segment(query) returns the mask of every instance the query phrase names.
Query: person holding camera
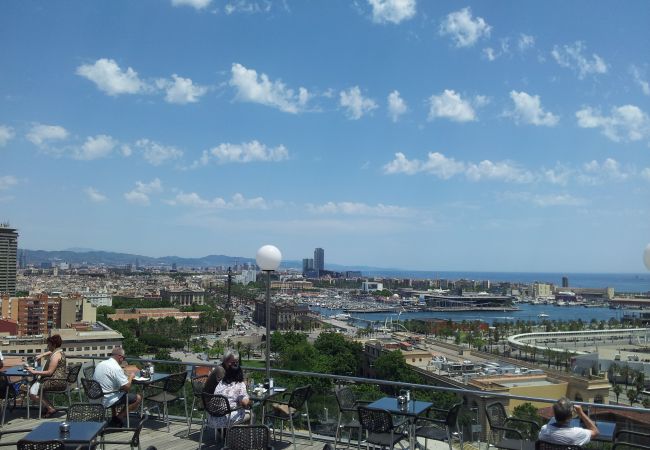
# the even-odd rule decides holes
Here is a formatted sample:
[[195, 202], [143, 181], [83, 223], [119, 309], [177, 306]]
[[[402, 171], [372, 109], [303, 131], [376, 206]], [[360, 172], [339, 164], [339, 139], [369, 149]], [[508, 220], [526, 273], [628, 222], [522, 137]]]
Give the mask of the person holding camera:
[[[538, 437], [540, 441], [556, 444], [565, 445], [569, 445], [584, 446], [600, 433], [596, 425], [588, 416], [579, 405], [573, 405], [571, 401], [562, 396], [553, 406], [555, 421], [552, 421], [542, 427]], [[581, 421], [583, 426], [571, 426], [571, 421], [574, 411]]]

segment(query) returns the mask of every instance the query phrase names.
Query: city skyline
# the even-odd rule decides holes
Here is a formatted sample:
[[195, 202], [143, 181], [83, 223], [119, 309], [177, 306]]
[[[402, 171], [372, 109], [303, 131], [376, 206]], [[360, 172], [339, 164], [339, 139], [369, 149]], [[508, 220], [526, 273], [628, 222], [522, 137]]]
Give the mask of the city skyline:
[[5, 2], [0, 5], [0, 106], [0, 222], [9, 221], [20, 233], [20, 248], [51, 250], [80, 247], [153, 256], [219, 254], [252, 257], [263, 244], [277, 245], [285, 259], [298, 261], [320, 246], [336, 264], [423, 270], [644, 273], [643, 251], [650, 240], [650, 41], [645, 19], [650, 9], [645, 2], [553, 2], [540, 4], [371, 0], [335, 3], [191, 0], [98, 3], [81, 2]]

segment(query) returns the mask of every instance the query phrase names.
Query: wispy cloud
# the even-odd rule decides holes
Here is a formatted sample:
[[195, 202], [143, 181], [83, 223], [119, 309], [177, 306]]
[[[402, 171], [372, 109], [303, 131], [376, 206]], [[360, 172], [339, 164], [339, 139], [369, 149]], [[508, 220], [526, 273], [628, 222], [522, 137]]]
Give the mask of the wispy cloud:
[[0, 176], [0, 190], [6, 190], [12, 187], [13, 186], [18, 184], [18, 179], [15, 177], [11, 175], [3, 175], [5, 176]]
[[510, 97], [514, 104], [514, 109], [506, 112], [506, 115], [511, 117], [519, 124], [529, 124], [539, 126], [547, 126], [551, 127], [556, 125], [559, 121], [559, 117], [549, 112], [545, 111], [542, 107], [539, 95], [531, 95], [525, 92], [518, 92], [514, 90], [510, 92]]
[[245, 198], [242, 194], [238, 193], [234, 194], [229, 202], [221, 197], [216, 197], [212, 199], [205, 199], [195, 192], [187, 193], [180, 192], [174, 198], [166, 201], [169, 205], [176, 206], [183, 206], [204, 209], [258, 209], [265, 210], [271, 207], [263, 197]]
[[641, 89], [644, 95], [650, 95], [650, 84], [647, 79], [638, 67], [634, 65], [630, 65], [630, 73], [632, 76], [634, 81]]
[[269, 162], [277, 162], [285, 160], [289, 158], [289, 153], [286, 147], [282, 145], [272, 148], [265, 145], [256, 140], [239, 144], [223, 143], [207, 151], [204, 151], [200, 159], [194, 162], [192, 167], [206, 166], [212, 162], [219, 164], [236, 163]]
[[84, 193], [86, 194], [90, 201], [94, 202], [95, 203], [99, 203], [107, 201], [107, 197], [92, 187], [88, 187], [84, 189]]
[[284, 112], [291, 113], [297, 113], [305, 110], [310, 94], [306, 88], [300, 87], [297, 92], [292, 89], [287, 87], [282, 81], [271, 81], [267, 75], [263, 73], [259, 74], [253, 69], [249, 69], [240, 64], [234, 63], [231, 69], [231, 77], [229, 84], [237, 90], [236, 98], [241, 101], [257, 103], [276, 108]]
[[461, 98], [461, 95], [452, 90], [447, 89], [441, 95], [432, 95], [429, 99], [430, 107], [428, 117], [429, 121], [439, 118], [444, 118], [458, 122], [466, 122], [476, 120], [476, 113], [470, 101]]
[[259, 1], [241, 0], [232, 0], [224, 5], [224, 10], [227, 15], [238, 13], [251, 14], [263, 13], [267, 13], [271, 11], [272, 3], [270, 0]]
[[577, 41], [570, 45], [565, 45], [561, 46], [555, 45], [551, 53], [556, 62], [563, 67], [569, 68], [578, 73], [579, 79], [584, 79], [587, 75], [598, 74], [605, 74], [608, 70], [608, 66], [602, 57], [594, 53], [591, 55], [591, 59], [583, 54], [586, 50], [585, 44], [581, 41]]
[[341, 91], [339, 103], [345, 109], [347, 117], [353, 120], [357, 120], [370, 113], [378, 107], [376, 103], [373, 99], [364, 97], [361, 92], [360, 88], [357, 85], [345, 91]]
[[499, 195], [499, 197], [504, 200], [515, 202], [522, 204], [533, 204], [540, 207], [551, 207], [574, 206], [581, 206], [587, 203], [586, 200], [567, 193], [543, 194], [535, 194], [528, 192], [506, 192]]
[[4, 147], [15, 135], [13, 128], [6, 125], [0, 125], [0, 147]]
[[370, 216], [385, 217], [402, 217], [411, 216], [413, 211], [409, 208], [392, 205], [387, 205], [380, 203], [375, 205], [371, 205], [360, 202], [328, 202], [321, 205], [307, 204], [308, 211], [315, 214], [330, 215]]
[[368, 0], [368, 2], [372, 8], [372, 20], [376, 23], [389, 23], [398, 24], [415, 16], [416, 12], [416, 0]]
[[191, 79], [181, 77], [174, 73], [171, 80], [167, 79], [162, 79], [156, 80], [156, 87], [165, 91], [165, 101], [169, 103], [178, 104], [196, 103], [204, 95], [208, 92], [208, 88], [204, 86], [200, 86], [193, 83]]
[[650, 138], [650, 120], [647, 114], [637, 106], [630, 104], [612, 108], [609, 115], [604, 115], [597, 109], [589, 107], [584, 108], [576, 112], [576, 116], [578, 121], [578, 126], [585, 128], [599, 128], [606, 137], [615, 142], [632, 142]]
[[401, 116], [407, 112], [408, 108], [405, 101], [401, 97], [399, 91], [395, 90], [389, 94], [387, 99], [388, 107], [388, 111], [391, 118], [393, 122], [397, 122]]
[[119, 145], [119, 142], [110, 136], [101, 134], [101, 135], [87, 137], [85, 142], [81, 146], [72, 148], [72, 158], [80, 160], [93, 160], [106, 157], [111, 154], [114, 149]]
[[622, 168], [619, 162], [612, 158], [607, 158], [601, 162], [594, 160], [584, 164], [582, 168], [582, 173], [578, 174], [578, 179], [582, 182], [588, 184], [599, 184], [606, 181], [625, 181], [630, 177], [630, 173]]
[[182, 6], [187, 6], [195, 8], [197, 10], [201, 10], [207, 8], [211, 4], [212, 0], [171, 0], [172, 5], [177, 7]]
[[467, 7], [458, 11], [448, 14], [441, 24], [439, 30], [440, 36], [450, 36], [457, 47], [471, 47], [481, 38], [490, 36], [491, 28], [483, 18], [479, 17], [473, 18], [471, 8]]
[[144, 183], [137, 180], [135, 189], [124, 194], [125, 199], [130, 203], [143, 206], [147, 206], [150, 205], [150, 195], [161, 193], [163, 189], [161, 181], [157, 178], [148, 183]]
[[155, 166], [158, 166], [170, 160], [180, 159], [183, 155], [183, 151], [179, 150], [172, 146], [166, 146], [148, 139], [139, 139], [135, 144], [136, 147], [142, 150], [143, 157], [146, 161]]
[[35, 124], [26, 135], [28, 141], [39, 147], [44, 147], [51, 142], [64, 140], [68, 138], [68, 131], [64, 128], [58, 125], [47, 125]]
[[524, 52], [529, 49], [534, 47], [535, 43], [535, 39], [534, 36], [521, 33], [517, 41], [517, 45], [518, 49], [522, 52]]
[[640, 173], [640, 176], [644, 179], [648, 181], [650, 181], [650, 167], [646, 167], [648, 168], [644, 168]]

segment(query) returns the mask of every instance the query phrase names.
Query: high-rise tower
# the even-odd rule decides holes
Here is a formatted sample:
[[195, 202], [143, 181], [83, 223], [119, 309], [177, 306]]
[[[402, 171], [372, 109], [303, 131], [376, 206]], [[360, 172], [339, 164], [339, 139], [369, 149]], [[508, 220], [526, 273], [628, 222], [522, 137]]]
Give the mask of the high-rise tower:
[[0, 223], [0, 294], [15, 295], [16, 285], [17, 244], [18, 240], [18, 234], [16, 229], [10, 228], [8, 223]]
[[314, 268], [319, 274], [320, 276], [320, 272], [324, 271], [324, 249], [320, 248], [316, 248], [314, 251]]

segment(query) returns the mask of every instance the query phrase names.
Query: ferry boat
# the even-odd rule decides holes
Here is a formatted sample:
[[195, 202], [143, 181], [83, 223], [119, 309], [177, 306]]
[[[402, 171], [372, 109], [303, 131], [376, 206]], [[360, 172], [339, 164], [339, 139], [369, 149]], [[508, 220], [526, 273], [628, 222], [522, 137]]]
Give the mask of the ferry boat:
[[544, 313], [539, 313], [537, 317], [541, 319], [549, 318], [549, 315]]

